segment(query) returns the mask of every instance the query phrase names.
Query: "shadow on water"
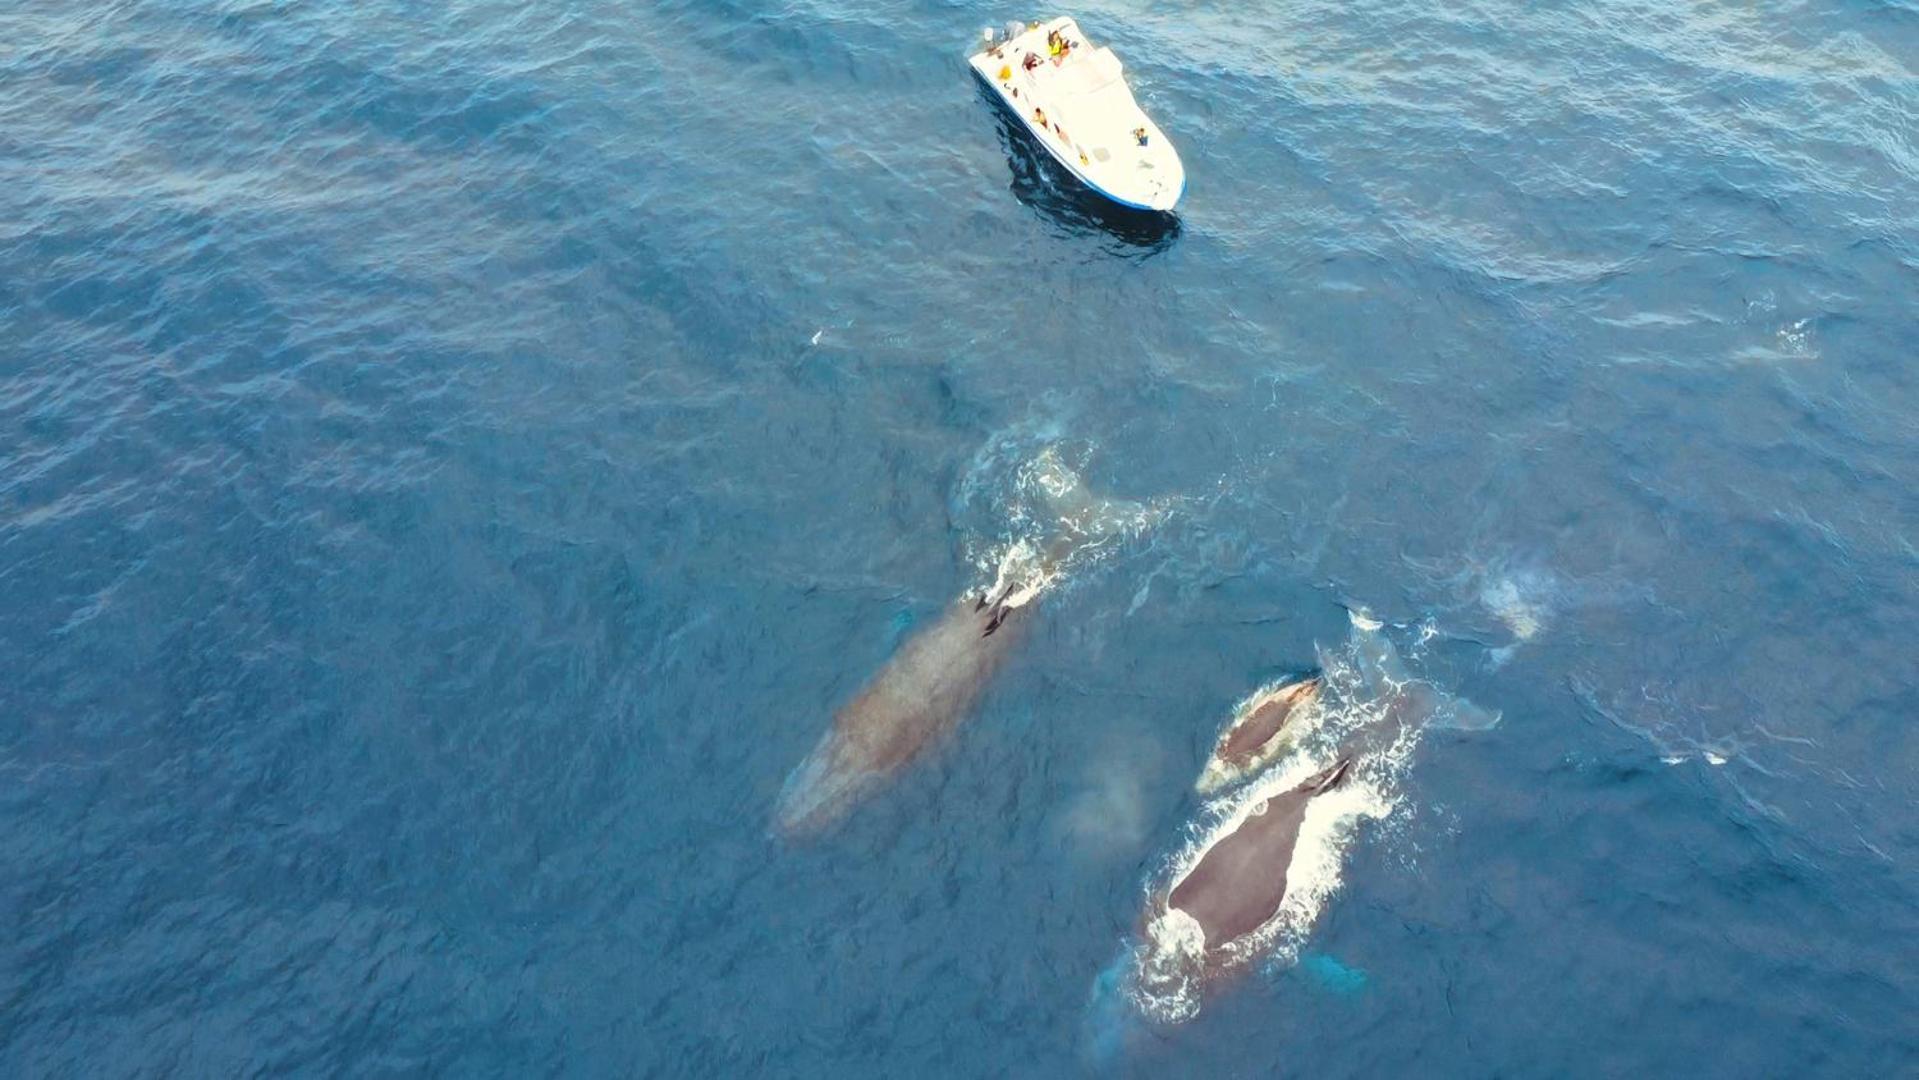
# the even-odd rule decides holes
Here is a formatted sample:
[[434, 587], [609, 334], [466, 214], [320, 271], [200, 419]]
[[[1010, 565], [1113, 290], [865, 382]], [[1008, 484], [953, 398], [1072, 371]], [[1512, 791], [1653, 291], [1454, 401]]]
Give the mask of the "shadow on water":
[[1051, 157], [998, 98], [982, 87], [979, 96], [992, 107], [1001, 141], [1012, 169], [1011, 191], [1021, 203], [1036, 210], [1067, 235], [1087, 235], [1118, 241], [1110, 250], [1125, 257], [1144, 259], [1169, 249], [1179, 236], [1182, 227], [1176, 214], [1125, 208], [1094, 192]]

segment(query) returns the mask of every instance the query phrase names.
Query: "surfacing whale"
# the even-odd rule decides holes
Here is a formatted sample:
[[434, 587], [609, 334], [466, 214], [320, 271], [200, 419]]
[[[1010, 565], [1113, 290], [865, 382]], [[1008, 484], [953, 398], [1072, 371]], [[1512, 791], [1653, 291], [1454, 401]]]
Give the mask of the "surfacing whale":
[[1209, 970], [1227, 963], [1226, 949], [1261, 928], [1277, 914], [1287, 892], [1287, 877], [1310, 800], [1336, 787], [1345, 777], [1352, 761], [1345, 757], [1291, 789], [1255, 802], [1235, 825], [1215, 836], [1196, 862], [1172, 884], [1166, 903], [1168, 912], [1179, 912], [1194, 920], [1203, 935], [1204, 954]]
[[1256, 775], [1296, 744], [1296, 738], [1316, 708], [1324, 683], [1323, 675], [1316, 674], [1289, 680], [1256, 694], [1241, 705], [1220, 736], [1195, 786], [1200, 795], [1209, 795]]

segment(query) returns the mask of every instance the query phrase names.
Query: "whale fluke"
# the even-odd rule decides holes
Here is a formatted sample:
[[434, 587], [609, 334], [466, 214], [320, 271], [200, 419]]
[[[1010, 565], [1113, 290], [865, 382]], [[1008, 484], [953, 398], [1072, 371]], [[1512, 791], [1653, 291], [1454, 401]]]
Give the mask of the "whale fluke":
[[1349, 608], [1350, 644], [1355, 667], [1367, 692], [1387, 705], [1386, 717], [1401, 723], [1471, 731], [1489, 730], [1501, 720], [1501, 712], [1482, 708], [1465, 697], [1445, 691], [1412, 673], [1383, 631], [1383, 624], [1361, 609]]

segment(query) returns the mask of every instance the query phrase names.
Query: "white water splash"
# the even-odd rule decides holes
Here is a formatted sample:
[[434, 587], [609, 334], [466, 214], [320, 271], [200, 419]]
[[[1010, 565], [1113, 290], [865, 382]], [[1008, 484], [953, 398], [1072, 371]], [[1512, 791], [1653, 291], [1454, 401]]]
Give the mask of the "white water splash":
[[1585, 610], [1629, 602], [1656, 603], [1656, 599], [1643, 583], [1606, 572], [1581, 576], [1550, 564], [1542, 554], [1496, 549], [1491, 552], [1437, 560], [1406, 560], [1456, 597], [1459, 605], [1449, 608], [1448, 623], [1484, 644], [1488, 669], [1499, 670], [1519, 652]]
[[1029, 602], [1060, 578], [1059, 567], [1050, 565], [1042, 558], [1041, 553], [1030, 541], [1019, 539], [1008, 544], [1001, 554], [992, 583], [981, 595], [1005, 607], [1016, 608]]
[[1125, 981], [1127, 997], [1143, 1016], [1159, 1024], [1178, 1024], [1194, 1018], [1200, 1010], [1205, 942], [1203, 930], [1192, 916], [1178, 909], [1168, 909], [1152, 920], [1145, 930], [1145, 941], [1128, 957], [1132, 969]]
[[[1017, 432], [985, 446], [961, 485], [959, 509], [997, 517], [1001, 530], [996, 536], [983, 532], [968, 532], [962, 546], [982, 582], [991, 574], [991, 585], [969, 591], [992, 598], [1016, 608], [1107, 559], [1111, 553], [1163, 521], [1170, 512], [1171, 500], [1134, 501], [1098, 495], [1087, 487], [1080, 472], [1092, 448], [1068, 449], [1052, 429], [1043, 429], [1039, 440], [1030, 432]], [[1025, 457], [1015, 457], [1013, 450], [1030, 451]]]

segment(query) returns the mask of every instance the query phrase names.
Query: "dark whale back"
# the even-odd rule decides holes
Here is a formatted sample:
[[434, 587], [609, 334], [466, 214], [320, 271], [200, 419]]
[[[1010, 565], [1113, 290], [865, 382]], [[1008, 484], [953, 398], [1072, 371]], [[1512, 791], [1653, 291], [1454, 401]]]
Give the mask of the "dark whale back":
[[1343, 780], [1351, 760], [1344, 759], [1293, 789], [1267, 798], [1261, 808], [1248, 815], [1232, 832], [1214, 843], [1171, 891], [1168, 904], [1191, 915], [1202, 927], [1209, 952], [1253, 932], [1276, 914], [1287, 892], [1287, 875], [1308, 803]]

